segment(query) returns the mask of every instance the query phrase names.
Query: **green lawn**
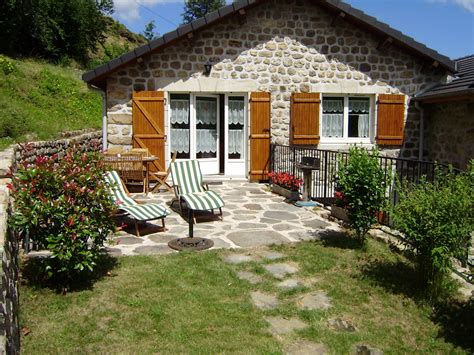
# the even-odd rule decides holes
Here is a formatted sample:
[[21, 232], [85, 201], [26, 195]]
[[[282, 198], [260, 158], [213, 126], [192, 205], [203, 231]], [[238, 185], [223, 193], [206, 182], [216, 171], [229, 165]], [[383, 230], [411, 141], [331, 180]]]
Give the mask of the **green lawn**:
[[[348, 353], [355, 344], [363, 343], [390, 353], [463, 353], [472, 349], [472, 324], [463, 324], [453, 309], [446, 307], [444, 313], [440, 313], [420, 303], [412, 290], [416, 281], [410, 264], [402, 256], [392, 253], [386, 245], [370, 240], [367, 253], [354, 248], [346, 238], [336, 238], [334, 242], [307, 242], [272, 248], [287, 255], [286, 261], [298, 262], [300, 270], [296, 276], [310, 285], [291, 291], [281, 291], [275, 286], [276, 282], [261, 265], [272, 261], [251, 262], [235, 266], [224, 263], [221, 258], [231, 251], [218, 251], [151, 257], [120, 257], [108, 275], [96, 282], [92, 288], [61, 295], [49, 289], [26, 284], [21, 288], [21, 324], [31, 332], [22, 339], [24, 353], [238, 353], [281, 353], [287, 345], [301, 339], [325, 344], [334, 353]], [[299, 318], [308, 324], [307, 328], [277, 340], [270, 335], [264, 317], [268, 315], [280, 315]], [[303, 311], [294, 306], [298, 296], [312, 290], [324, 290], [332, 300], [333, 307], [326, 311]], [[249, 293], [254, 290], [277, 294], [281, 305], [276, 310], [260, 311], [251, 304]], [[348, 320], [358, 328], [356, 332], [339, 332], [328, 329], [327, 319], [338, 316]], [[239, 270], [255, 271], [265, 279], [262, 283], [255, 285], [239, 280], [235, 273]], [[461, 305], [461, 313], [473, 311]], [[451, 328], [453, 323], [459, 325], [459, 329]]]
[[49, 64], [36, 60], [16, 60], [3, 56], [13, 64], [14, 70], [8, 73], [0, 68], [0, 150], [15, 142], [21, 142], [27, 140], [40, 140], [56, 138], [58, 132], [101, 127], [101, 98], [99, 94], [89, 90], [86, 85], [80, 78], [82, 71], [72, 68]]

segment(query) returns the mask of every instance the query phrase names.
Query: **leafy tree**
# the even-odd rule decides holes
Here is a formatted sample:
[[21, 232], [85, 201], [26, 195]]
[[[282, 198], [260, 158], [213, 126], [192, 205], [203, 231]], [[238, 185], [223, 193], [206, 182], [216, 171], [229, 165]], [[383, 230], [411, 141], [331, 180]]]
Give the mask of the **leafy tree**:
[[7, 0], [0, 3], [0, 52], [6, 53], [37, 56], [56, 61], [64, 57], [71, 57], [83, 63], [87, 62], [89, 54], [97, 51], [97, 44], [104, 40], [107, 27], [106, 15], [113, 13], [113, 0], [108, 0]]
[[156, 36], [155, 30], [156, 28], [155, 21], [153, 20], [151, 21], [145, 25], [145, 30], [144, 28], [143, 36], [149, 41], [150, 41], [157, 37]]
[[216, 10], [222, 7], [226, 4], [225, 0], [185, 0], [184, 8], [184, 12], [182, 15], [184, 23], [189, 23], [196, 19], [200, 18], [204, 16], [208, 13]]

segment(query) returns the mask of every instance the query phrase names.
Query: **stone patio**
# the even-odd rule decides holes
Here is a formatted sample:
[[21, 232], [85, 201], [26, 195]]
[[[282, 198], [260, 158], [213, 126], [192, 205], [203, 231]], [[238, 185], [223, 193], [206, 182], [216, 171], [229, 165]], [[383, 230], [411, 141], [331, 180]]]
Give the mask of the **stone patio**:
[[[241, 181], [225, 181], [220, 185], [211, 185], [210, 188], [221, 194], [226, 204], [223, 210], [224, 221], [205, 213], [197, 218], [197, 222], [194, 227], [194, 236], [199, 237], [205, 237], [214, 240], [214, 248], [251, 248], [274, 244], [290, 243], [318, 238], [321, 231], [329, 229], [336, 230], [341, 229], [338, 225], [322, 218], [313, 212], [311, 208], [301, 208], [285, 202], [284, 198], [270, 192], [265, 184], [258, 184]], [[161, 231], [161, 222], [156, 220], [140, 226], [140, 237], [136, 237], [132, 221], [123, 221], [130, 225], [113, 236], [112, 243], [108, 248], [109, 252], [114, 255], [140, 255], [163, 254], [175, 252], [166, 245], [172, 239], [188, 236], [188, 222], [175, 210], [166, 219], [166, 231]], [[132, 196], [140, 202], [155, 202], [164, 204], [168, 206], [174, 195], [170, 193], [159, 192], [145, 197], [139, 193]]]

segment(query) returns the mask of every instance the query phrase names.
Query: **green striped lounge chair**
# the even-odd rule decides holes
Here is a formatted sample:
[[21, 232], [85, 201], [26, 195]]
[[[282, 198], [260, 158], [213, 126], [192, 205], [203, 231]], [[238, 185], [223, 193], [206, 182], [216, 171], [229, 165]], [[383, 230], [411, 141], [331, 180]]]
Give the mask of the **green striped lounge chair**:
[[119, 210], [123, 211], [135, 220], [135, 227], [137, 236], [140, 236], [138, 225], [138, 222], [142, 222], [159, 219], [162, 219], [163, 231], [165, 228], [165, 223], [164, 218], [172, 212], [161, 205], [155, 203], [141, 204], [137, 203], [134, 199], [131, 198], [125, 189], [119, 174], [115, 171], [109, 171], [106, 175], [105, 179], [109, 184], [109, 190], [112, 198], [117, 205]]
[[190, 211], [209, 211], [213, 212], [217, 208], [220, 212], [220, 217], [222, 220], [222, 207], [225, 205], [223, 199], [215, 192], [209, 190], [208, 186], [203, 184], [202, 176], [199, 163], [197, 160], [188, 160], [171, 163], [171, 171], [173, 186], [175, 192], [176, 198], [173, 202], [178, 201], [181, 213], [182, 215], [182, 202], [185, 202]]

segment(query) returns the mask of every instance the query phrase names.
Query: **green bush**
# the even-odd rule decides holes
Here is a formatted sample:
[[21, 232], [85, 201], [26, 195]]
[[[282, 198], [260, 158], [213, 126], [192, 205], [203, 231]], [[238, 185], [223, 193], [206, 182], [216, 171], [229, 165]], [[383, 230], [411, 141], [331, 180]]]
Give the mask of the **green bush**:
[[443, 295], [446, 276], [450, 273], [453, 256], [462, 259], [466, 258], [471, 233], [474, 229], [474, 161], [473, 160], [465, 173], [456, 175], [451, 171], [444, 174], [438, 169], [434, 183], [423, 181], [418, 184], [399, 183], [400, 199], [398, 204], [394, 206], [392, 214], [395, 226], [404, 233], [408, 245], [414, 256], [423, 287], [428, 291], [428, 295], [433, 301]]
[[379, 164], [378, 155], [378, 151], [374, 150], [371, 151], [355, 146], [350, 149], [347, 161], [339, 158], [339, 167], [337, 175], [338, 188], [337, 195], [338, 199], [343, 201], [348, 213], [349, 223], [357, 239], [361, 244], [365, 244], [365, 237], [368, 231], [376, 221], [376, 214], [384, 208], [386, 204], [386, 187], [389, 182], [386, 178], [384, 171]]
[[116, 229], [112, 217], [115, 208], [107, 190], [107, 185], [103, 178], [106, 167], [98, 152], [82, 153], [71, 150], [56, 163], [57, 157], [37, 157], [34, 165], [21, 165], [13, 176], [13, 183], [10, 187], [14, 201], [14, 212], [10, 220], [12, 226], [52, 252], [52, 257], [45, 261], [45, 270], [50, 278], [66, 288], [79, 278], [90, 274], [94, 269], [108, 235]]
[[0, 67], [4, 74], [7, 75], [8, 75], [14, 72], [15, 70], [15, 66], [13, 61], [8, 58], [4, 56], [0, 55]]

